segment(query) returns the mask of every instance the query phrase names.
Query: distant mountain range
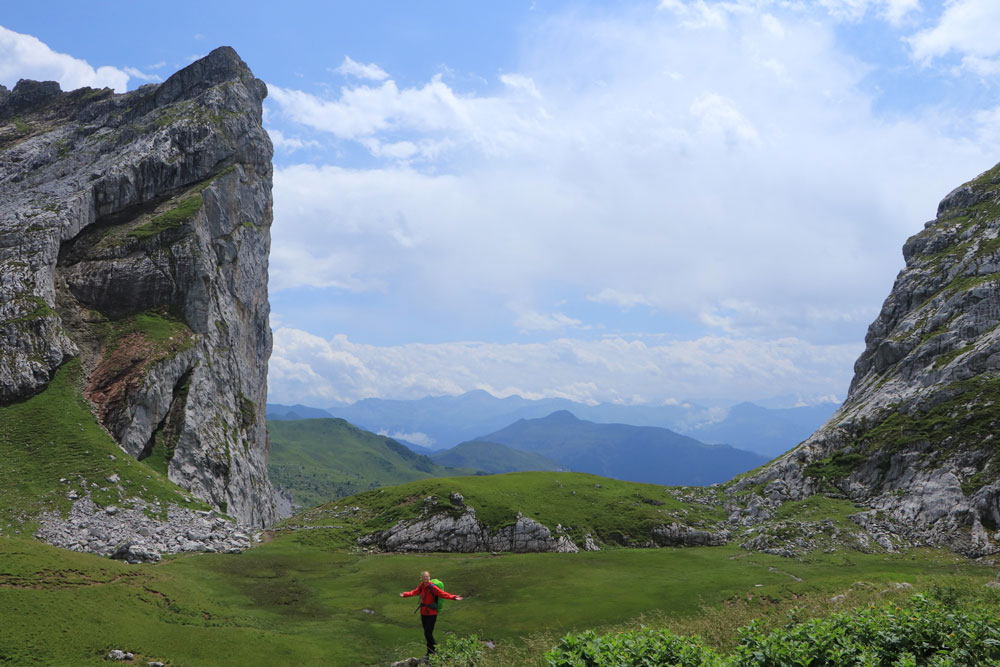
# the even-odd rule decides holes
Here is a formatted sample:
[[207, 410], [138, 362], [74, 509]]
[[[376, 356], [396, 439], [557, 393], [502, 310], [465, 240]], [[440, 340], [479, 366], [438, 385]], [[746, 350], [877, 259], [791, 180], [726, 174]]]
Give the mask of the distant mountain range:
[[457, 396], [429, 397], [417, 400], [366, 399], [347, 406], [335, 406], [324, 410], [300, 405], [267, 404], [268, 421], [337, 417], [371, 431], [384, 434], [405, 443], [415, 451], [427, 453], [479, 438], [484, 434], [497, 431], [521, 419], [539, 419], [561, 410], [567, 410], [580, 419], [600, 423], [612, 423], [666, 428], [707, 443], [727, 444], [771, 457], [788, 450], [806, 438], [831, 416], [837, 407], [833, 402], [805, 407], [778, 409], [743, 403], [729, 409], [709, 408], [688, 403], [662, 406], [601, 404], [588, 405], [564, 399], [529, 400], [516, 396], [499, 399], [484, 391], [475, 391]]
[[568, 411], [559, 411], [540, 419], [523, 419], [496, 432], [480, 437], [479, 441], [497, 443], [543, 456], [570, 470], [630, 481], [669, 485], [706, 485], [723, 482], [766, 463], [769, 458], [725, 445], [708, 445], [691, 438], [660, 427], [648, 427], [619, 424], [599, 424], [578, 419]]
[[514, 448], [495, 442], [480, 441], [476, 440], [459, 444], [452, 448], [432, 454], [431, 457], [436, 463], [457, 468], [471, 468], [494, 474], [527, 471], [555, 471], [566, 469], [555, 461], [539, 454]]

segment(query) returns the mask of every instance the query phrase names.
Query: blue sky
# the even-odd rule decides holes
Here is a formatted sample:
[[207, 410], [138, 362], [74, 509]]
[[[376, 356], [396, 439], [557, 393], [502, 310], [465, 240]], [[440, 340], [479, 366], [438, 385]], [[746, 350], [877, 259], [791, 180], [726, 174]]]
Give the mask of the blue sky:
[[219, 45], [232, 45], [269, 88], [264, 121], [276, 147], [270, 288], [275, 345], [268, 379], [271, 401], [321, 406], [368, 397], [411, 398], [484, 389], [497, 395], [560, 396], [577, 400], [663, 403], [703, 397], [748, 401], [783, 395], [792, 402], [844, 397], [865, 333], [902, 266], [901, 244], [934, 216], [937, 202], [951, 189], [1000, 161], [1000, 4], [989, 0], [819, 0], [662, 0], [658, 2], [512, 2], [171, 3], [169, 11], [139, 3], [20, 2], [0, 15], [0, 84], [10, 87], [20, 78], [57, 79], [66, 88], [107, 85], [122, 91], [162, 79]]

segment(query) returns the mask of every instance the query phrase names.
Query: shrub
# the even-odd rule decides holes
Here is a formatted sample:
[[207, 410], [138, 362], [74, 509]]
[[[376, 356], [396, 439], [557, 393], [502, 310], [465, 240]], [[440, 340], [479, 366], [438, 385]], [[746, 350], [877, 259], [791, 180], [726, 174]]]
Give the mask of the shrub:
[[669, 630], [642, 629], [637, 631], [601, 636], [593, 631], [567, 636], [544, 657], [551, 667], [600, 667], [616, 665], [658, 665], [732, 667], [783, 667], [787, 666], [836, 667], [846, 666], [887, 667], [945, 666], [1000, 664], [1000, 617], [992, 606], [980, 604], [965, 610], [957, 609], [953, 600], [936, 601], [917, 594], [904, 606], [871, 607], [800, 622], [790, 613], [788, 626], [768, 632], [756, 621], [738, 631], [739, 641], [733, 653], [723, 657], [702, 646], [700, 638], [673, 635]]
[[636, 630], [610, 635], [600, 636], [592, 630], [576, 635], [568, 635], [561, 640], [560, 644], [546, 654], [545, 659], [550, 667], [605, 666], [644, 666], [673, 665], [679, 667], [713, 667], [725, 664], [715, 652], [703, 646], [700, 637], [687, 637], [675, 635], [666, 629], [641, 628]]
[[484, 663], [484, 645], [475, 634], [467, 637], [450, 637], [437, 647], [437, 652], [429, 658], [429, 664], [433, 666], [464, 667], [481, 667]]

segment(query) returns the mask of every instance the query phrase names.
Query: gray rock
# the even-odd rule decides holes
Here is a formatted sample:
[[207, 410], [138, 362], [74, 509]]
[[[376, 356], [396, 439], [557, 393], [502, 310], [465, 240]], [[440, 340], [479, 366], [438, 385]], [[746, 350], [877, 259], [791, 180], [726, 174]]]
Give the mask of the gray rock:
[[519, 514], [514, 524], [492, 531], [478, 521], [474, 508], [466, 507], [458, 515], [453, 511], [431, 511], [434, 505], [425, 502], [425, 515], [411, 521], [401, 521], [390, 530], [359, 538], [359, 546], [393, 552], [459, 552], [463, 553], [482, 552], [551, 552], [574, 553], [580, 549], [566, 536], [554, 536], [550, 529], [528, 517]]
[[134, 654], [129, 652], [124, 651], [119, 649], [115, 649], [110, 651], [106, 658], [106, 659], [114, 661], [132, 661], [134, 658]]
[[[221, 47], [160, 83], [115, 96], [111, 90], [61, 92], [55, 82], [22, 81], [8, 94], [0, 95], [0, 130], [6, 130], [14, 113], [27, 130], [0, 131], [0, 316], [0, 404], [29, 397], [46, 387], [58, 366], [79, 355], [88, 374], [84, 391], [101, 423], [127, 454], [142, 459], [157, 441], [170, 443], [169, 479], [246, 524], [263, 527], [276, 520], [273, 494], [266, 471], [268, 449], [264, 419], [267, 363], [271, 348], [267, 294], [267, 260], [271, 219], [272, 146], [260, 122], [266, 89], [231, 48]], [[136, 332], [107, 347], [99, 336], [101, 321], [149, 312], [177, 314], [177, 336], [159, 342]]]
[[[764, 484], [764, 497], [779, 504], [830, 490], [847, 497], [864, 510], [853, 517], [865, 532], [856, 536], [862, 547], [892, 550], [909, 546], [944, 546], [974, 558], [1000, 552], [1000, 535], [986, 528], [1000, 524], [1000, 470], [993, 461], [995, 433], [1000, 432], [1000, 418], [994, 399], [1000, 379], [1000, 280], [1000, 169], [995, 168], [949, 193], [940, 203], [937, 217], [903, 245], [904, 266], [869, 331], [844, 404], [824, 426], [798, 447], [730, 488], [734, 495]], [[731, 522], [746, 526], [769, 520], [764, 514], [775, 509], [750, 501], [754, 506], [732, 511]], [[824, 478], [815, 467], [840, 472], [840, 478]], [[851, 465], [831, 466], [834, 456]]]

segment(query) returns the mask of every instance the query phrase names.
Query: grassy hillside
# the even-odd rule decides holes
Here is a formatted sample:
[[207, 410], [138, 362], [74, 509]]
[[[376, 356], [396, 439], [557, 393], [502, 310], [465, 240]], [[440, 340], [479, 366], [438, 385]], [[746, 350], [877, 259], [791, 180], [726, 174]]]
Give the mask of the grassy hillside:
[[[389, 528], [402, 519], [414, 518], [426, 509], [436, 512], [460, 512], [448, 501], [451, 493], [462, 493], [466, 505], [475, 509], [478, 519], [493, 530], [513, 524], [520, 512], [554, 530], [560, 524], [572, 540], [580, 545], [588, 533], [600, 543], [608, 545], [634, 545], [647, 543], [652, 527], [677, 521], [710, 530], [727, 517], [719, 501], [722, 489], [671, 489], [666, 487], [608, 479], [584, 473], [520, 472], [500, 475], [430, 479], [367, 492], [317, 508], [289, 520], [289, 526], [322, 526], [340, 537], [339, 547], [350, 548], [360, 536]], [[429, 508], [422, 500], [431, 496], [437, 499]], [[357, 506], [359, 511], [346, 511]]]
[[658, 484], [687, 485], [705, 485], [724, 482], [739, 474], [766, 463], [767, 459], [757, 454], [723, 445], [708, 445], [666, 429], [655, 427], [640, 427], [621, 424], [599, 424], [578, 419], [569, 412], [561, 411], [540, 419], [524, 419], [480, 439], [536, 453], [551, 459], [569, 469], [619, 479]]
[[559, 470], [561, 466], [552, 460], [537, 454], [511, 448], [501, 444], [482, 441], [470, 441], [457, 445], [450, 449], [432, 454], [431, 458], [439, 464], [461, 468], [479, 469], [489, 473], [502, 473], [524, 471], [552, 471]]
[[[66, 494], [73, 490], [83, 497], [87, 492], [98, 505], [121, 504], [122, 498], [139, 497], [154, 503], [159, 501], [164, 510], [169, 503], [208, 509], [204, 505], [191, 499], [159, 471], [124, 454], [97, 422], [79, 389], [82, 374], [79, 360], [73, 360], [61, 367], [45, 390], [27, 400], [0, 407], [0, 534], [31, 530], [36, 515], [51, 510], [68, 511], [71, 503]], [[122, 480], [117, 484], [108, 483], [105, 479], [116, 473]]]
[[475, 473], [475, 470], [458, 469], [437, 464], [428, 457], [416, 454], [396, 441], [358, 428], [341, 419], [330, 418], [293, 421], [268, 421], [271, 443], [271, 456], [268, 468], [272, 482], [292, 493], [296, 504], [302, 507], [311, 507], [331, 500], [374, 488], [420, 479]]
[[[425, 568], [467, 599], [449, 603], [437, 625], [438, 639], [474, 634], [497, 642], [490, 664], [537, 665], [563, 634], [594, 628], [603, 632], [635, 626], [638, 622], [701, 634], [707, 643], [721, 650], [733, 644], [737, 627], [757, 618], [770, 628], [788, 623], [786, 612], [795, 607], [799, 617], [902, 599], [917, 591], [946, 588], [956, 595], [979, 590], [994, 577], [992, 569], [941, 552], [921, 551], [905, 555], [823, 554], [803, 563], [729, 547], [680, 549], [618, 550], [577, 554], [368, 556], [339, 548], [332, 529], [279, 533], [272, 542], [241, 554], [203, 554], [169, 558], [157, 566], [131, 566], [90, 555], [59, 550], [27, 540], [0, 537], [0, 661], [12, 664], [101, 665], [111, 648], [136, 652], [138, 665], [156, 659], [174, 667], [201, 665], [383, 665], [394, 659], [423, 654], [422, 638], [412, 599], [401, 600], [397, 594], [414, 586]], [[897, 588], [898, 581], [912, 584], [915, 588]]]

